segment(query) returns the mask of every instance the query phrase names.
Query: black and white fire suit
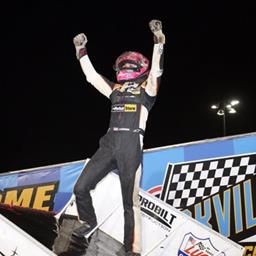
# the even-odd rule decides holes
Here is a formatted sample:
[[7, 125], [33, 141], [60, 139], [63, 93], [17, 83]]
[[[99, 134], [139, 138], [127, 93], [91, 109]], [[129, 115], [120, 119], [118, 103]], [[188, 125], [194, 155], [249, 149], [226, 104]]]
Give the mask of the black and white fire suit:
[[97, 183], [108, 174], [111, 170], [118, 169], [121, 185], [124, 213], [124, 244], [125, 250], [140, 253], [141, 249], [140, 234], [140, 208], [138, 195], [142, 168], [142, 161], [143, 137], [149, 112], [155, 101], [162, 72], [162, 62], [163, 44], [155, 43], [153, 51], [151, 69], [146, 79], [142, 82], [134, 81], [130, 82], [128, 81], [123, 84], [118, 84], [110, 82], [96, 72], [87, 54], [80, 59], [80, 64], [88, 82], [92, 84], [95, 88], [111, 100], [111, 115], [109, 128], [105, 135], [100, 139], [100, 144], [99, 148], [85, 167], [78, 180], [74, 188], [79, 218], [93, 224], [97, 222], [90, 194], [90, 190], [94, 189]]

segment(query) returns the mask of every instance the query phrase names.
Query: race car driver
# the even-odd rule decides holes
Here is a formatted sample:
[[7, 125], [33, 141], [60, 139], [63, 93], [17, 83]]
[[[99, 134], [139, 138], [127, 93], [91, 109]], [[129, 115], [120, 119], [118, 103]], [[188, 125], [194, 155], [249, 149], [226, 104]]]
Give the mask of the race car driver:
[[84, 237], [97, 226], [97, 221], [91, 198], [90, 191], [95, 188], [98, 182], [106, 176], [111, 170], [118, 169], [120, 179], [124, 213], [124, 236], [123, 240], [125, 255], [140, 255], [141, 251], [141, 234], [139, 192], [142, 169], [143, 139], [146, 127], [146, 123], [149, 112], [153, 106], [157, 95], [160, 82], [160, 78], [163, 72], [163, 50], [165, 42], [165, 36], [162, 31], [162, 23], [158, 20], [151, 20], [148, 25], [153, 33], [154, 44], [151, 62], [141, 53], [134, 51], [129, 51], [125, 52], [118, 57], [114, 66], [117, 82], [111, 82], [95, 70], [88, 56], [86, 47], [87, 41], [87, 37], [82, 33], [74, 37], [73, 41], [75, 46], [77, 59], [78, 59], [88, 82], [94, 86], [98, 91], [111, 100], [111, 114], [109, 128], [105, 135], [100, 140], [100, 146], [96, 152], [85, 167], [75, 185], [74, 190], [79, 218], [82, 225], [73, 231], [73, 236], [78, 237]]

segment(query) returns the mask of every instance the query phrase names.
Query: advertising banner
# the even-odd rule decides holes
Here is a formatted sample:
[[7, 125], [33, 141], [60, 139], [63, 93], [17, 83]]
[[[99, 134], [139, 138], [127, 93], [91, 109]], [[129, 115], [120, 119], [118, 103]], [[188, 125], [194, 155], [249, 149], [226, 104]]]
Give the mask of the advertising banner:
[[29, 170], [25, 170], [0, 174], [0, 203], [5, 204], [29, 208], [39, 210], [55, 212], [56, 214], [62, 211], [65, 206], [72, 196], [74, 185], [82, 170], [88, 160], [81, 161], [49, 166], [36, 168]]
[[207, 140], [149, 150], [144, 151], [144, 170], [142, 184], [142, 188], [164, 202], [186, 213], [207, 226], [238, 243], [246, 248], [245, 255], [249, 256], [256, 255], [256, 205], [255, 178], [256, 168], [256, 133], [233, 136], [212, 140]]
[[[141, 188], [162, 201], [184, 212], [205, 225], [245, 247], [247, 256], [256, 255], [256, 197], [255, 192], [256, 152], [256, 133], [246, 134], [188, 143], [146, 150], [144, 152]], [[0, 175], [0, 203], [15, 205], [53, 212], [59, 215], [71, 198], [74, 185], [85, 165], [87, 160], [51, 166], [19, 171]]]

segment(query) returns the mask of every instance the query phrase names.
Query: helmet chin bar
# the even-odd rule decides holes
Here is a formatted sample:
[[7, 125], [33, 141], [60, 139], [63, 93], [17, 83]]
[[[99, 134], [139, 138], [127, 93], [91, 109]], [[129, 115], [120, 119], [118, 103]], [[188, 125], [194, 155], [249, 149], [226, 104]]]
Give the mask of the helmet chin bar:
[[118, 73], [116, 77], [117, 77], [117, 81], [121, 84], [123, 84], [127, 82], [134, 82], [139, 84], [143, 82], [147, 79], [149, 72], [147, 72], [149, 71], [145, 72], [133, 78], [129, 77], [122, 76], [118, 76]]

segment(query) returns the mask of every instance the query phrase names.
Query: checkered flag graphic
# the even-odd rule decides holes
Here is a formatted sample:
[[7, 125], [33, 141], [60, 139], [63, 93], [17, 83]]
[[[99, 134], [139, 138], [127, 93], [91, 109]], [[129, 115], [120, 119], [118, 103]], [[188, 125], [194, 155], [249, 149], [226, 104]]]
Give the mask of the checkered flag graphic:
[[223, 158], [218, 158], [178, 164], [172, 165], [170, 164], [166, 173], [162, 192], [160, 198], [167, 203], [177, 208], [184, 208], [194, 204], [209, 196], [219, 192], [224, 189], [246, 179], [250, 175], [254, 175], [256, 172], [256, 154], [252, 154], [248, 155], [242, 155]]

